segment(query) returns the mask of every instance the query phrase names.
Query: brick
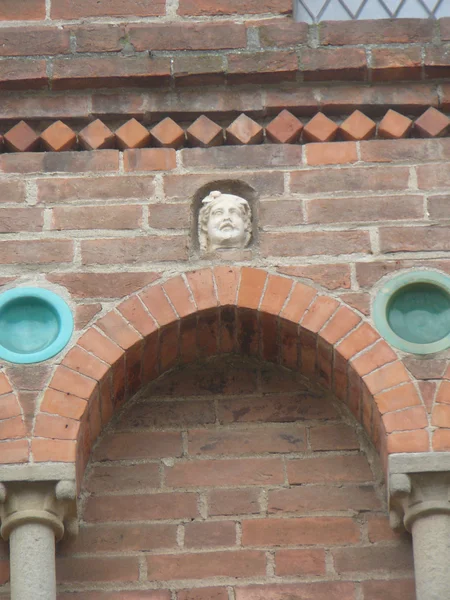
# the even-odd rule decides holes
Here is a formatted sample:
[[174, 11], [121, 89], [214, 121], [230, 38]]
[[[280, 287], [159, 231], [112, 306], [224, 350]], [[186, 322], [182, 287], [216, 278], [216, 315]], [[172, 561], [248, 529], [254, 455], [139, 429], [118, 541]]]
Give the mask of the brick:
[[450, 383], [448, 380], [440, 381], [438, 393], [436, 398], [436, 402], [439, 403], [450, 404]]
[[366, 162], [380, 162], [384, 163], [398, 161], [407, 161], [412, 159], [419, 162], [434, 160], [439, 160], [443, 150], [439, 146], [439, 142], [432, 140], [410, 139], [405, 140], [399, 139], [397, 140], [372, 140], [368, 142], [362, 142], [360, 145], [362, 160]]
[[341, 300], [350, 306], [354, 308], [366, 316], [370, 315], [371, 305], [371, 298], [369, 294], [363, 292], [357, 293], [359, 292], [351, 293], [340, 294]]
[[354, 584], [349, 582], [321, 582], [319, 583], [272, 584], [256, 585], [236, 588], [236, 600], [264, 600], [269, 596], [271, 600], [355, 600]]
[[308, 419], [323, 419], [334, 418], [336, 414], [335, 410], [330, 403], [318, 405], [315, 398], [305, 393], [294, 395], [267, 396], [260, 398], [252, 398], [251, 402], [247, 399], [231, 399], [222, 401], [219, 405], [219, 420], [224, 423], [245, 422], [289, 422]]
[[445, 135], [450, 124], [450, 119], [441, 112], [432, 107], [430, 107], [427, 111], [416, 120], [414, 124], [414, 128], [421, 137], [440, 137]]
[[44, 412], [59, 415], [67, 418], [81, 420], [87, 408], [87, 402], [86, 400], [73, 395], [56, 390], [48, 387], [45, 391], [43, 400], [41, 406], [41, 411]]
[[304, 224], [304, 219], [303, 202], [300, 200], [287, 200], [277, 199], [279, 200], [261, 201], [259, 205], [259, 220], [260, 224], [263, 228], [272, 227], [293, 226]]
[[202, 548], [209, 547], [232, 546], [236, 545], [236, 525], [234, 521], [215, 521], [211, 522], [193, 522], [185, 524], [185, 533], [184, 542], [185, 548]]
[[413, 125], [413, 121], [407, 117], [391, 109], [390, 108], [379, 124], [378, 129], [378, 135], [381, 137], [391, 139], [405, 138], [409, 133]]
[[137, 343], [141, 341], [142, 337], [133, 329], [119, 313], [111, 311], [96, 322], [96, 325], [114, 342], [125, 350], [130, 348]]
[[355, 430], [351, 427], [345, 424], [332, 424], [330, 425], [322, 425], [311, 427], [310, 432], [310, 440], [312, 451], [350, 450], [359, 450], [359, 442]]
[[108, 25], [96, 24], [93, 25], [86, 22], [80, 26], [70, 27], [70, 30], [76, 41], [76, 49], [77, 53], [112, 52], [118, 52], [122, 50], [125, 36], [125, 29], [124, 25], [120, 25], [106, 24]]
[[43, 211], [39, 209], [29, 208], [22, 209], [18, 208], [10, 209], [4, 208], [0, 210], [0, 233], [14, 233], [24, 231], [42, 231], [43, 225]]
[[[8, 203], [24, 203], [26, 195], [25, 187], [23, 182], [17, 181], [0, 181], [0, 195], [4, 198], [8, 198]], [[26, 210], [31, 210], [28, 206]], [[20, 214], [20, 209], [17, 213]]]
[[185, 143], [185, 132], [174, 120], [169, 117], [167, 117], [151, 129], [151, 138], [153, 143], [157, 146], [164, 148], [171, 148], [178, 149]]
[[77, 136], [72, 129], [59, 120], [55, 122], [44, 130], [41, 134], [40, 138], [45, 150], [59, 152], [71, 150], [77, 142]]
[[[154, 85], [158, 85], [168, 81], [170, 74], [170, 59], [166, 57], [144, 57], [140, 56], [124, 58], [120, 56], [94, 57], [85, 57], [81, 56], [69, 59], [54, 59], [53, 68], [52, 89], [57, 90], [115, 87], [122, 86], [131, 86]], [[36, 65], [34, 71], [34, 78], [36, 81]], [[31, 84], [27, 80], [27, 85]]]
[[298, 68], [298, 59], [296, 53], [292, 51], [266, 51], [262, 52], [231, 54], [228, 55], [228, 78], [231, 83], [242, 83], [246, 82], [255, 83], [263, 83], [269, 81], [291, 81], [295, 79]]
[[26, 436], [27, 432], [25, 424], [21, 415], [0, 421], [0, 440], [4, 440], [18, 438], [22, 438]]
[[379, 44], [382, 38], [384, 44], [390, 44], [394, 43], [403, 44], [427, 42], [432, 42], [434, 31], [431, 23], [425, 20], [409, 19], [402, 19], [399, 21], [393, 21], [383, 23], [382, 21], [364, 20], [355, 22], [355, 27], [351, 27], [352, 23], [344, 21], [336, 23], [323, 23], [320, 34], [320, 43], [326, 45]]
[[321, 112], [318, 112], [306, 125], [303, 130], [303, 135], [304, 139], [310, 142], [330, 142], [335, 138], [339, 126]]
[[65, 367], [60, 365], [55, 371], [50, 383], [51, 387], [57, 390], [79, 396], [80, 398], [84, 398], [89, 400], [96, 386], [97, 382]]
[[177, 600], [228, 600], [229, 596], [226, 588], [213, 587], [215, 588], [207, 587], [209, 588], [199, 588], [191, 590], [182, 590], [177, 593]]
[[237, 305], [242, 308], [247, 308], [254, 309], [258, 308], [267, 277], [267, 273], [263, 270], [245, 267], [241, 271], [241, 275], [240, 284], [237, 301]]
[[151, 136], [149, 131], [140, 123], [136, 119], [132, 118], [116, 130], [115, 135], [117, 145], [121, 150], [141, 148], [149, 144]]
[[160, 204], [153, 204], [149, 205], [149, 219], [148, 223], [150, 227], [158, 229], [187, 229], [190, 223], [191, 215], [191, 208], [189, 204], [171, 203], [162, 203]]
[[196, 312], [196, 307], [190, 290], [188, 289], [184, 280], [181, 276], [177, 276], [168, 280], [163, 286], [163, 288], [169, 300], [177, 313], [178, 318], [183, 318]]
[[47, 276], [47, 279], [52, 282], [63, 286], [68, 289], [71, 295], [80, 298], [121, 298], [130, 294], [140, 289], [153, 282], [158, 278], [158, 274], [151, 272], [132, 272], [128, 273], [68, 273], [64, 274], [52, 273]]
[[416, 46], [399, 48], [373, 48], [371, 52], [371, 68], [372, 81], [376, 82], [387, 81], [417, 80], [422, 78], [422, 49]]
[[358, 141], [370, 139], [375, 133], [376, 127], [376, 123], [359, 110], [355, 110], [339, 127], [339, 132], [340, 136], [349, 141]]
[[429, 435], [427, 431], [422, 429], [423, 430], [399, 432], [390, 434], [387, 439], [387, 450], [389, 454], [407, 452], [429, 452]]
[[380, 243], [382, 251], [387, 252], [416, 251], [444, 251], [449, 249], [448, 227], [414, 227], [403, 230], [396, 228], [388, 228], [380, 230]]
[[52, 229], [62, 230], [93, 229], [106, 229], [116, 230], [139, 229], [142, 216], [142, 209], [140, 206], [126, 205], [115, 205], [113, 206], [93, 206], [71, 207], [57, 207], [52, 210]]
[[301, 322], [302, 326], [302, 329], [306, 329], [307, 331], [317, 333], [336, 311], [339, 307], [339, 303], [333, 298], [326, 296], [319, 296], [313, 301]]
[[[185, 201], [187, 197], [193, 196], [202, 186], [211, 182], [211, 175], [191, 174], [183, 175], [166, 175], [164, 182], [164, 192], [167, 199]], [[268, 157], [275, 147], [268, 146], [247, 147], [227, 147], [213, 148], [206, 150], [209, 157], [212, 153], [211, 161], [215, 163], [214, 168], [220, 168], [221, 160], [227, 165], [232, 156], [239, 164], [240, 169], [254, 152], [258, 161], [264, 160], [267, 166]], [[236, 172], [233, 177], [250, 185], [259, 193], [263, 195], [280, 195], [284, 189], [283, 177], [281, 173], [271, 172], [260, 172], [256, 173], [246, 172]], [[194, 165], [197, 160], [203, 165], [204, 149], [187, 149], [180, 151], [185, 165], [190, 167], [188, 158], [194, 156]], [[214, 179], [218, 184], [224, 180], [229, 180], [229, 173], [215, 173]], [[295, 146], [288, 146], [298, 152], [299, 148]], [[250, 156], [248, 156], [248, 150], [250, 150]], [[279, 146], [274, 149], [279, 150]], [[270, 151], [268, 156], [267, 149]]]
[[129, 460], [147, 458], [157, 458], [169, 456], [181, 456], [182, 452], [181, 445], [181, 435], [179, 432], [139, 431], [135, 431], [131, 433], [125, 432], [118, 432], [107, 435], [97, 447], [94, 453], [94, 460], [100, 461], [111, 460]]
[[210, 455], [258, 454], [265, 453], [279, 453], [300, 452], [306, 450], [306, 433], [303, 427], [293, 426], [285, 426], [281, 428], [271, 426], [251, 430], [247, 429], [244, 438], [241, 431], [223, 430], [207, 430], [201, 429], [188, 431], [188, 448], [189, 454]]
[[20, 122], [4, 134], [4, 141], [7, 148], [13, 152], [30, 152], [36, 149], [39, 143], [39, 137], [31, 127], [23, 121]]
[[213, 423], [215, 419], [213, 402], [205, 400], [192, 400], [188, 403], [184, 401], [179, 401], [175, 400], [170, 402], [165, 400], [160, 402], [142, 403], [137, 404], [130, 408], [120, 421], [120, 427], [126, 429], [130, 429], [154, 427], [171, 427], [190, 426]]
[[262, 256], [266, 257], [273, 256], [304, 256], [327, 255], [339, 255], [344, 247], [347, 254], [356, 253], [371, 253], [369, 237], [367, 231], [329, 231], [325, 232], [317, 231], [311, 231], [309, 232], [303, 232], [263, 233], [260, 235]]
[[231, 552], [217, 551], [209, 553], [205, 552], [190, 554], [168, 555], [154, 555], [147, 557], [148, 579], [155, 581], [162, 581], [182, 579], [198, 579], [216, 577], [245, 577], [260, 576], [265, 574], [265, 553], [260, 551], [244, 550]]
[[60, 594], [60, 600], [170, 600], [170, 591], [166, 590], [154, 590], [152, 591], [130, 591], [128, 592], [124, 591], [118, 592], [88, 592], [84, 591], [80, 593], [72, 592], [65, 594]]
[[358, 159], [356, 145], [354, 142], [335, 142], [331, 143], [320, 143], [316, 144], [312, 143], [305, 146], [305, 157], [307, 165], [315, 166], [325, 164], [343, 164], [357, 162]]
[[233, 305], [235, 304], [240, 276], [240, 270], [232, 267], [222, 266], [216, 266], [214, 269], [214, 277], [217, 288], [217, 293], [220, 306]]
[[397, 356], [387, 343], [383, 341], [379, 341], [371, 348], [353, 360], [352, 363], [353, 368], [359, 375], [363, 376], [388, 363], [397, 359]]
[[376, 394], [382, 391], [400, 384], [411, 381], [409, 375], [402, 363], [398, 361], [386, 365], [364, 377], [363, 380], [368, 389], [372, 394]]
[[[294, 22], [289, 19], [274, 19], [272, 20], [262, 21], [257, 24], [261, 47], [277, 47], [296, 46], [307, 42], [308, 28], [307, 23], [298, 22]], [[247, 25], [252, 28], [252, 22]]]
[[323, 549], [304, 549], [300, 550], [280, 550], [275, 553], [275, 572], [277, 576], [290, 575], [306, 575], [321, 576], [325, 575], [325, 553]]
[[240, 114], [226, 129], [226, 138], [228, 144], [245, 145], [262, 143], [263, 139], [264, 131], [262, 127], [252, 119], [244, 114]]
[[109, 369], [108, 365], [97, 359], [82, 348], [78, 346], [74, 346], [69, 351], [64, 358], [62, 364], [75, 371], [99, 381], [108, 373]]
[[161, 327], [177, 320], [175, 312], [169, 303], [165, 295], [161, 286], [154, 286], [143, 292], [139, 296], [142, 301], [156, 321], [159, 325]]
[[2, 421], [6, 419], [10, 419], [21, 415], [21, 409], [18, 400], [14, 394], [7, 394], [2, 396], [1, 400], [0, 411], [0, 418]]
[[354, 168], [330, 169], [327, 173], [327, 177], [318, 180], [316, 170], [304, 170], [291, 173], [291, 189], [292, 193], [310, 194], [346, 192], [362, 192], [366, 195], [369, 190], [379, 191], [403, 190], [408, 187], [409, 172], [407, 168], [401, 167], [394, 168], [377, 167]]
[[383, 421], [385, 429], [388, 434], [394, 431], [413, 430], [424, 428], [428, 426], [428, 421], [425, 409], [421, 406], [404, 409], [397, 412], [386, 413], [383, 417]]
[[9, 464], [24, 463], [28, 462], [29, 456], [29, 446], [28, 441], [24, 439], [25, 440], [3, 441], [0, 442], [0, 464]]
[[224, 60], [222, 56], [212, 54], [201, 56], [192, 56], [187, 53], [176, 57], [173, 61], [172, 68], [172, 75], [175, 81], [175, 86], [187, 86], [220, 84], [224, 82], [225, 78]]
[[238, 14], [265, 14], [263, 13], [283, 14], [290, 13], [292, 8], [287, 0], [277, 0], [273, 1], [265, 0], [245, 0], [244, 2], [236, 0], [230, 2], [222, 0], [213, 4], [206, 0], [182, 0], [179, 7], [178, 15], [215, 15]]
[[59, 548], [60, 554], [84, 553], [97, 554], [108, 552], [140, 552], [176, 548], [176, 525], [155, 523], [150, 525], [142, 524], [111, 525], [112, 524], [81, 527], [76, 540], [64, 540]]
[[260, 313], [269, 314], [274, 316], [278, 316], [290, 294], [293, 284], [292, 280], [274, 275], [269, 275], [266, 288], [263, 295], [259, 308]]
[[71, 262], [73, 258], [73, 242], [69, 240], [51, 239], [51, 240], [42, 239], [38, 240], [17, 241], [13, 240], [4, 241], [0, 242], [0, 264], [44, 264], [67, 263]]
[[298, 513], [321, 511], [369, 511], [382, 507], [372, 486], [350, 486], [346, 487], [325, 485], [306, 486], [302, 485], [288, 489], [269, 491], [268, 504], [268, 511], [273, 514]]
[[448, 76], [450, 61], [449, 49], [448, 45], [442, 45], [440, 46], [432, 47], [425, 49], [424, 64], [425, 78], [431, 78], [446, 77]]
[[86, 150], [96, 150], [109, 148], [113, 148], [115, 144], [115, 135], [101, 120], [97, 119], [81, 130], [78, 135], [78, 139], [81, 146]]
[[347, 307], [341, 306], [326, 324], [320, 332], [320, 337], [330, 344], [334, 344], [352, 330], [361, 321], [360, 317]]
[[443, 219], [447, 218], [450, 213], [450, 197], [447, 195], [443, 195], [441, 196], [432, 196], [428, 198], [428, 211], [430, 218], [435, 219]]
[[[185, 167], [194, 169], [210, 167], [214, 169], [219, 168], [227, 170], [231, 168], [265, 168], [269, 164], [274, 167], [279, 166], [290, 166], [294, 164], [300, 164], [302, 159], [302, 147], [297, 145], [275, 145], [267, 144], [252, 146], [225, 146], [206, 149], [201, 148], [185, 149], [181, 151], [182, 160]], [[247, 183], [256, 189], [260, 189], [263, 196], [272, 196], [270, 191], [272, 188], [272, 195], [280, 195], [283, 191], [279, 177], [281, 173], [273, 172], [269, 174], [261, 173], [235, 173], [235, 178]], [[202, 180], [202, 175], [191, 175], [198, 179], [193, 194], [197, 191]], [[219, 182], [227, 177], [218, 173], [215, 176], [215, 181]], [[186, 197], [186, 190], [180, 195], [183, 201]], [[210, 176], [204, 177], [206, 183], [210, 183]], [[259, 181], [257, 175], [261, 175]], [[186, 174], [185, 179], [190, 176]]]
[[92, 496], [88, 498], [84, 516], [86, 521], [91, 522], [159, 520], [174, 519], [190, 519], [198, 516], [197, 497], [196, 493], [180, 492], [131, 495], [97, 496]]
[[382, 597], [385, 600], [396, 600], [399, 598], [415, 598], [415, 584], [414, 579], [406, 579], [396, 580], [390, 579], [388, 580], [375, 580], [363, 582], [362, 586], [365, 600], [377, 600]]
[[419, 189], [425, 189], [447, 187], [449, 179], [447, 172], [447, 165], [437, 164], [433, 165], [425, 165], [419, 166], [417, 170], [418, 180], [418, 185]]
[[336, 569], [339, 574], [354, 572], [363, 572], [384, 571], [388, 570], [391, 572], [395, 570], [404, 571], [413, 570], [412, 549], [412, 545], [410, 541], [409, 543], [396, 546], [373, 546], [356, 548], [347, 548], [337, 549], [332, 551], [334, 558]]
[[[99, 172], [98, 173], [118, 170], [119, 160], [119, 152], [112, 150], [97, 151], [88, 152], [34, 153], [24, 153], [20, 155], [14, 155], [6, 154], [0, 155], [0, 171], [7, 173], [53, 173], [57, 172], [68, 173]], [[51, 200], [47, 198], [49, 204]]]
[[209, 516], [223, 516], [247, 514], [258, 514], [260, 511], [259, 500], [259, 490], [250, 488], [245, 490], [241, 488], [236, 490], [230, 489], [211, 490], [207, 495], [208, 511]]
[[117, 309], [134, 328], [144, 337], [146, 337], [158, 329], [156, 323], [146, 310], [140, 299], [136, 296], [132, 296], [132, 297], [118, 305]]
[[57, 582], [109, 582], [117, 581], [124, 582], [137, 581], [139, 577], [139, 565], [137, 557], [122, 557], [116, 558], [90, 557], [86, 558], [76, 557], [60, 558], [57, 561]]
[[129, 24], [128, 31], [130, 41], [136, 51], [146, 51], [151, 47], [152, 51], [159, 50], [165, 51], [170, 50], [214, 50], [240, 48], [246, 48], [246, 35], [245, 26], [231, 21], [224, 21], [220, 22], [188, 22], [164, 24]]
[[289, 300], [281, 312], [280, 316], [284, 319], [297, 323], [299, 322], [310, 305], [317, 293], [315, 289], [301, 283], [297, 283], [293, 286]]
[[344, 359], [349, 359], [362, 350], [372, 344], [380, 338], [379, 334], [367, 323], [363, 323], [360, 327], [353, 332], [336, 347], [337, 351]]
[[294, 116], [293, 114], [286, 110], [282, 110], [266, 127], [266, 137], [272, 142], [281, 144], [297, 142], [303, 129], [303, 125], [301, 121]]
[[224, 135], [223, 128], [204, 115], [201, 115], [186, 131], [187, 139], [192, 146], [197, 146], [205, 148], [221, 145], [224, 143]]
[[[0, 56], [56, 55], [69, 53], [70, 49], [69, 44], [69, 33], [54, 27], [38, 27], [30, 26], [25, 28], [17, 27], [4, 27], [0, 33]], [[4, 7], [2, 4], [2, 20], [5, 20], [4, 13]], [[19, 20], [23, 20], [22, 15]]]
[[315, 458], [308, 458], [300, 460], [289, 460], [287, 463], [287, 471], [289, 483], [295, 485], [309, 483], [322, 483], [324, 480], [332, 482], [352, 482], [356, 483], [369, 482], [373, 480], [373, 475], [365, 456], [353, 455], [347, 456], [335, 456]]
[[[69, 201], [125, 199], [129, 202], [132, 198], [141, 199], [152, 195], [154, 191], [154, 177], [121, 176], [117, 177], [103, 177], [85, 178], [87, 177], [65, 179], [61, 178], [42, 179], [38, 181], [38, 202], [52, 203], [65, 203]], [[110, 151], [102, 151], [101, 155]]]
[[0, 66], [0, 89], [7, 90], [39, 90], [48, 88], [48, 78], [46, 70], [46, 60], [32, 59], [11, 58], [2, 60]]
[[273, 518], [244, 520], [242, 524], [242, 545], [247, 546], [271, 546], [327, 544], [327, 546], [357, 543], [359, 539], [359, 529], [351, 518], [330, 517], [310, 518], [299, 517], [295, 519], [289, 518], [277, 519]]
[[149, 5], [147, 2], [143, 3], [138, 0], [130, 0], [125, 7], [119, 0], [101, 0], [94, 5], [88, 0], [81, 0], [74, 6], [71, 0], [54, 0], [52, 5], [51, 16], [52, 19], [76, 19], [90, 17], [130, 17], [128, 16], [143, 17], [160, 16], [165, 14], [165, 5], [161, 0], [157, 0]]
[[278, 459], [244, 459], [238, 460], [230, 459], [228, 460], [203, 460], [199, 462], [179, 462], [172, 467], [166, 469], [166, 485], [177, 487], [199, 486], [208, 487], [216, 485], [223, 485], [224, 481], [228, 485], [267, 485], [283, 483], [282, 462]]
[[6, 0], [2, 4], [2, 11], [1, 16], [3, 21], [14, 20], [40, 20], [45, 18], [45, 0], [28, 0], [25, 2], [18, 3], [17, 0]]
[[38, 437], [51, 437], [55, 439], [63, 439], [76, 440], [79, 432], [80, 424], [78, 421], [54, 415], [39, 414], [36, 419], [34, 435]]
[[326, 81], [330, 80], [341, 81], [363, 81], [367, 79], [367, 67], [366, 54], [364, 50], [359, 48], [335, 48], [331, 49], [325, 48], [303, 48], [300, 54], [300, 70], [305, 81]]
[[75, 440], [42, 439], [36, 438], [31, 441], [31, 452], [35, 461], [38, 462], [66, 462], [71, 463], [75, 462], [76, 454], [76, 444]]
[[175, 150], [166, 148], [160, 148], [156, 149], [152, 148], [145, 148], [143, 149], [135, 149], [125, 150], [124, 155], [124, 168], [125, 172], [144, 171], [168, 171], [176, 168], [176, 157]]
[[187, 240], [185, 236], [147, 236], [135, 238], [117, 238], [81, 241], [82, 264], [130, 264], [160, 261], [187, 260]]
[[95, 465], [90, 471], [86, 479], [85, 487], [89, 492], [99, 496], [113, 492], [130, 493], [137, 491], [144, 491], [153, 488], [160, 488], [160, 480], [159, 465], [156, 463], [143, 463], [141, 464], [129, 464], [125, 466], [112, 464]]

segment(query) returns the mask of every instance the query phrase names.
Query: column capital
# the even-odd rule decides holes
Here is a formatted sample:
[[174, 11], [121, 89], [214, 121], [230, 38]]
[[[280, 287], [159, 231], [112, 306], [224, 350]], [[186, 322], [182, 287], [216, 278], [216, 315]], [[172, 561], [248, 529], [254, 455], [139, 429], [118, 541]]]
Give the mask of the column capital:
[[57, 542], [63, 537], [64, 533], [76, 535], [77, 531], [77, 491], [74, 473], [71, 465], [52, 465], [48, 467], [43, 465], [18, 465], [17, 468], [0, 468], [0, 511], [1, 527], [0, 532], [3, 539], [8, 540], [12, 531], [20, 525], [31, 523], [39, 523], [47, 526], [53, 530]]
[[450, 515], [450, 453], [413, 453], [393, 455], [389, 456], [389, 469], [388, 492], [390, 520], [391, 527], [396, 530], [405, 529], [411, 533], [413, 523], [419, 518], [431, 515], [445, 514]]

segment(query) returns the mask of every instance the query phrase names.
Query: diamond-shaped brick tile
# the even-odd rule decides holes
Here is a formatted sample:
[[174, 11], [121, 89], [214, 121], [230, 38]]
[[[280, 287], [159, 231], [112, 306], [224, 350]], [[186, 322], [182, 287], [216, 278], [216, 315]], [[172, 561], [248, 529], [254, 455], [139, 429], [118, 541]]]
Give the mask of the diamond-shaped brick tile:
[[271, 142], [284, 144], [287, 143], [293, 143], [297, 142], [303, 129], [303, 123], [287, 110], [285, 109], [266, 126], [266, 136]]
[[4, 135], [4, 141], [8, 150], [14, 152], [30, 152], [34, 150], [38, 147], [40, 140], [39, 136], [35, 132], [28, 124], [23, 121], [21, 121]]
[[416, 120], [414, 125], [417, 132], [421, 137], [437, 137], [444, 136], [447, 132], [450, 123], [450, 119], [445, 115], [433, 107], [431, 107]]
[[242, 113], [241, 115], [234, 120], [226, 130], [227, 142], [229, 144], [241, 145], [258, 144], [263, 142], [264, 138], [264, 131], [262, 127], [248, 116]]
[[224, 141], [224, 134], [222, 128], [204, 115], [201, 115], [186, 131], [188, 141], [192, 146], [209, 147], [222, 145]]
[[349, 141], [357, 141], [370, 139], [375, 134], [376, 126], [375, 122], [360, 111], [356, 110], [339, 126], [339, 131], [342, 138]]
[[47, 150], [56, 152], [67, 151], [73, 148], [77, 141], [77, 137], [74, 131], [61, 121], [57, 121], [44, 130], [44, 131], [41, 135], [41, 140], [45, 149]]
[[391, 109], [390, 108], [380, 123], [378, 129], [378, 133], [379, 137], [391, 139], [396, 139], [405, 138], [411, 130], [413, 123], [413, 121], [407, 117]]
[[333, 121], [320, 112], [319, 111], [307, 124], [303, 130], [303, 136], [306, 141], [315, 142], [327, 142], [331, 141], [335, 138], [338, 131], [338, 125]]
[[94, 150], [112, 148], [115, 143], [115, 134], [99, 119], [97, 119], [84, 128], [78, 135], [80, 145], [87, 150]]
[[151, 129], [152, 142], [158, 147], [179, 149], [185, 143], [185, 131], [174, 121], [169, 117], [167, 117]]
[[151, 137], [149, 131], [140, 123], [136, 119], [132, 118], [115, 131], [117, 145], [121, 150], [130, 149], [143, 148], [149, 144]]

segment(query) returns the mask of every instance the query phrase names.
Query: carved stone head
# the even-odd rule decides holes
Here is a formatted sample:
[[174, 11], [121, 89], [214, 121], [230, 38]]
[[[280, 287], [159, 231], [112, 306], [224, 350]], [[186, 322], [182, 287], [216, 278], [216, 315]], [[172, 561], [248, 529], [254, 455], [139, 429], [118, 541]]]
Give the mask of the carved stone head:
[[207, 252], [223, 248], [244, 248], [249, 244], [251, 237], [251, 211], [250, 206], [246, 199], [235, 195], [212, 191], [202, 202], [202, 207], [199, 212], [198, 228], [199, 242], [202, 251]]

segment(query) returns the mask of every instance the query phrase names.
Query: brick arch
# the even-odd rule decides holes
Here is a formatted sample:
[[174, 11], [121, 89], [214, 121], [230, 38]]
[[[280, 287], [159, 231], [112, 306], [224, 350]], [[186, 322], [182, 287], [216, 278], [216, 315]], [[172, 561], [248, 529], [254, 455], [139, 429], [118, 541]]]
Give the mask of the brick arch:
[[28, 461], [29, 455], [29, 442], [27, 438], [29, 432], [25, 421], [23, 412], [17, 395], [6, 373], [0, 371], [0, 464], [9, 464], [24, 463]]
[[429, 439], [427, 414], [410, 375], [397, 355], [372, 327], [353, 309], [307, 285], [260, 269], [219, 266], [175, 276], [164, 283], [150, 286], [119, 304], [84, 333], [55, 370], [36, 418], [31, 448], [34, 461], [76, 461], [80, 480], [93, 442], [116, 409], [146, 384], [177, 364], [190, 362], [199, 357], [222, 353], [239, 352], [300, 370], [305, 375], [318, 381], [346, 404], [361, 423], [383, 459], [390, 453], [429, 451]]

